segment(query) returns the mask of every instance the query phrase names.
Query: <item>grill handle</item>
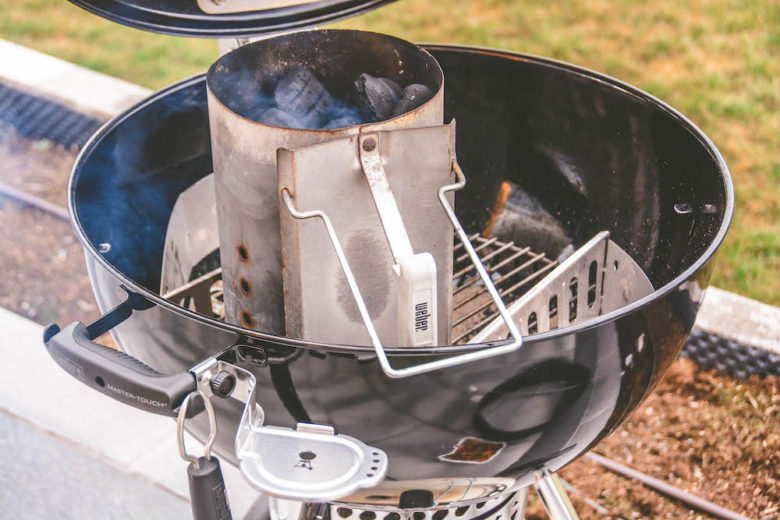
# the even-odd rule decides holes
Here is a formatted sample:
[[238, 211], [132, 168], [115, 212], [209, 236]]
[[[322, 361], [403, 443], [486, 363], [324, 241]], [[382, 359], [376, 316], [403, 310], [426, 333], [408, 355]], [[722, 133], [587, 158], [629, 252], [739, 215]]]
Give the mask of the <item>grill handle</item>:
[[[140, 310], [148, 307], [149, 303], [131, 294], [126, 300], [91, 324], [87, 326], [80, 322], [75, 322], [62, 329], [57, 324], [49, 324], [44, 331], [44, 343], [49, 354], [57, 364], [72, 376], [88, 386], [112, 398], [140, 409], [161, 415], [176, 416], [179, 408], [185, 397], [197, 388], [194, 378], [188, 371], [173, 375], [163, 375], [132, 356], [92, 341], [130, 317], [134, 309]], [[197, 415], [203, 408], [203, 401], [191, 404], [188, 416]]]

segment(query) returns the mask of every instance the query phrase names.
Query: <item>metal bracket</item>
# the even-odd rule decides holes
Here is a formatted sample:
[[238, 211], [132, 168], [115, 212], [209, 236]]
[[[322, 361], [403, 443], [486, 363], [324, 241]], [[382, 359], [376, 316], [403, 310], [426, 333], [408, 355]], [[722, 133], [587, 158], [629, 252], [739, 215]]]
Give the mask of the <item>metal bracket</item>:
[[[362, 169], [367, 182], [395, 263], [393, 270], [396, 275], [398, 340], [400, 346], [409, 347], [436, 346], [438, 342], [438, 306], [437, 267], [433, 256], [429, 253], [421, 253], [415, 254], [394, 195], [390, 186], [380, 153], [380, 139], [378, 133], [360, 134], [359, 145], [359, 153]], [[425, 326], [418, 326], [421, 318]]]
[[327, 214], [320, 210], [300, 211], [296, 208], [292, 197], [287, 189], [281, 189], [282, 198], [291, 215], [298, 219], [319, 218], [323, 221], [365, 326], [367, 330], [381, 367], [385, 374], [391, 378], [404, 378], [501, 355], [518, 350], [524, 342], [519, 331], [479, 257], [446, 197], [448, 193], [464, 188], [466, 181], [465, 176], [454, 158], [450, 166], [457, 177], [457, 183], [439, 188], [438, 198], [457, 235], [494, 303], [511, 337], [511, 341], [503, 345], [478, 350], [400, 369], [394, 368], [390, 363], [373, 324], [358, 286], [339, 240]]
[[209, 398], [214, 396], [209, 383], [219, 372], [226, 372], [235, 378], [235, 387], [230, 396], [246, 404], [236, 435], [235, 447], [242, 474], [256, 489], [279, 498], [317, 502], [330, 502], [348, 495], [362, 488], [374, 487], [384, 479], [388, 465], [386, 453], [351, 437], [337, 434], [331, 426], [299, 423], [295, 429], [263, 425], [264, 415], [262, 408], [256, 403], [256, 381], [252, 373], [211, 357], [193, 369], [199, 390]]
[[414, 252], [401, 215], [391, 188], [389, 184], [380, 153], [379, 134], [375, 133], [360, 134], [359, 153], [362, 169], [365, 176], [391, 250], [396, 263], [400, 263], [403, 258], [414, 256]]

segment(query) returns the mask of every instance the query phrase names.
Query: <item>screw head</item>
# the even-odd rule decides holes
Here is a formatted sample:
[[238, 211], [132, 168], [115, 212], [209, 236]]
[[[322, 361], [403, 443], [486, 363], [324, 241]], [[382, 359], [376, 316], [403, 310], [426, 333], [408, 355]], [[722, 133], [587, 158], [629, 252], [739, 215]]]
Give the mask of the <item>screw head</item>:
[[362, 145], [364, 150], [368, 152], [373, 151], [376, 147], [376, 143], [375, 139], [371, 138], [367, 138], [369, 139], [364, 140], [363, 145]]
[[212, 391], [217, 397], [225, 398], [229, 396], [232, 392], [234, 390], [236, 381], [235, 376], [226, 371], [219, 371], [211, 380], [209, 384]]

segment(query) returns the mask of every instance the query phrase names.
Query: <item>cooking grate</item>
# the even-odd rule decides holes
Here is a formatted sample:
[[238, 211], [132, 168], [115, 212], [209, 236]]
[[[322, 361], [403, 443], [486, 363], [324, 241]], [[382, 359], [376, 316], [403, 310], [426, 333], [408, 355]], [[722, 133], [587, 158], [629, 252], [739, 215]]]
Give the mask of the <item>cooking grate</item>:
[[[469, 238], [502, 298], [508, 302], [516, 300], [558, 265], [557, 261], [549, 258], [543, 253], [536, 252], [528, 247], [521, 247], [511, 242], [504, 242], [494, 238], [486, 238], [474, 233]], [[484, 327], [498, 317], [498, 313], [486, 289], [459, 240], [454, 248], [453, 275], [453, 344], [465, 344]], [[214, 266], [214, 254], [211, 254], [192, 269], [191, 281], [186, 284], [163, 295], [167, 299], [205, 315], [224, 320], [224, 309], [221, 266], [202, 274], [205, 266]]]
[[[520, 247], [511, 242], [503, 242], [495, 238], [485, 238], [476, 233], [469, 238], [504, 302], [513, 302], [558, 265], [558, 262], [550, 259], [543, 253], [534, 252], [528, 247]], [[463, 246], [459, 241], [454, 250], [453, 285], [453, 344], [464, 344], [485, 326], [495, 320], [499, 315], [487, 290], [476, 272], [475, 266], [463, 250]]]

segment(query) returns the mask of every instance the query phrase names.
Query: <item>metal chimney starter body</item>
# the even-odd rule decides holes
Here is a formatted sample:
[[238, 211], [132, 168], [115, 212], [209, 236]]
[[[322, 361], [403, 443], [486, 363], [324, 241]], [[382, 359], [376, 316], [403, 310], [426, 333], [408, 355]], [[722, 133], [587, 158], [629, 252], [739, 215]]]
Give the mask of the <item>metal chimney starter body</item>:
[[[226, 322], [275, 334], [285, 334], [285, 329], [277, 173], [277, 150], [296, 149], [358, 134], [362, 131], [381, 131], [441, 125], [444, 117], [443, 73], [434, 58], [416, 45], [387, 35], [349, 30], [314, 30], [279, 36], [245, 45], [223, 56], [209, 69], [207, 78], [209, 115], [226, 313]], [[412, 111], [385, 121], [337, 129], [305, 129], [274, 127], [254, 121], [251, 116], [259, 101], [285, 72], [296, 66], [304, 66], [313, 72], [335, 97], [347, 97], [354, 88], [352, 83], [363, 73], [390, 78], [403, 86], [415, 83], [425, 84], [436, 93], [432, 99]]]

